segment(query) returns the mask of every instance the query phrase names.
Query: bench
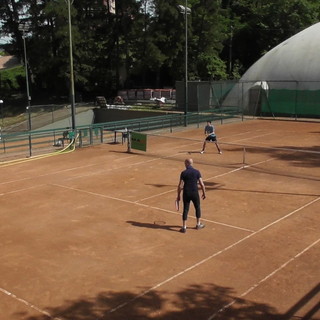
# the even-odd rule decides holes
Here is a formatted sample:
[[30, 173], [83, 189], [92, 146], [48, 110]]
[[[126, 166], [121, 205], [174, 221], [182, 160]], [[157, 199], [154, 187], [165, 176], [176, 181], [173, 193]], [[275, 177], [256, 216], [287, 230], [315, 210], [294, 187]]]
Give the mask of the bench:
[[60, 139], [59, 137], [57, 141], [54, 145], [54, 146], [59, 147], [64, 147], [65, 141], [71, 142], [74, 136], [73, 132], [72, 131], [70, 132], [67, 130], [62, 133], [62, 137]]

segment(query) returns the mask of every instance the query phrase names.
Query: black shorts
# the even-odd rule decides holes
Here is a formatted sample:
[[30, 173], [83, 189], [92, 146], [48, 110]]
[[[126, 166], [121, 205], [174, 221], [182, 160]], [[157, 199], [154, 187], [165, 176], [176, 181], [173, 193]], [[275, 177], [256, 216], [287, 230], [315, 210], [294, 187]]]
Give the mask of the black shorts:
[[183, 207], [183, 212], [182, 217], [183, 215], [183, 220], [187, 220], [189, 210], [190, 206], [190, 202], [192, 202], [194, 206], [195, 210], [195, 214], [197, 218], [200, 218], [201, 217], [200, 198], [198, 191], [197, 191], [189, 193], [188, 195], [185, 191], [183, 194], [183, 203], [184, 209]]
[[205, 140], [208, 141], [216, 142], [217, 140], [217, 139], [216, 135], [212, 134], [211, 134], [207, 136]]

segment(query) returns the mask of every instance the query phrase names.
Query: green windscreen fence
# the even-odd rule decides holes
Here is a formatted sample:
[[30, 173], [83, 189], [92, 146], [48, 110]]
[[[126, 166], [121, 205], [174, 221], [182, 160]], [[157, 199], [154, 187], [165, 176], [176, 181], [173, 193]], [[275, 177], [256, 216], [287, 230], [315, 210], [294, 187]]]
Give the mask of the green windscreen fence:
[[269, 89], [268, 94], [263, 97], [261, 103], [261, 110], [262, 114], [268, 114], [272, 113], [275, 115], [286, 115], [320, 117], [320, 90], [298, 90], [276, 89]]
[[[223, 81], [188, 81], [188, 112], [201, 112], [209, 110], [216, 111], [222, 109], [231, 108], [239, 110], [243, 115], [262, 116], [273, 116], [320, 118], [320, 81], [283, 81], [279, 80], [275, 81], [266, 81], [262, 80], [244, 81], [225, 80]], [[185, 100], [185, 83], [181, 82], [177, 82], [177, 109], [184, 110], [186, 105]]]
[[[237, 83], [237, 81], [188, 81], [188, 104], [187, 106], [188, 112], [198, 112], [205, 111], [222, 107], [222, 103], [225, 98]], [[176, 90], [177, 94], [176, 101], [176, 106], [178, 110], [185, 110], [186, 103], [185, 88], [185, 82], [181, 81], [176, 81]]]

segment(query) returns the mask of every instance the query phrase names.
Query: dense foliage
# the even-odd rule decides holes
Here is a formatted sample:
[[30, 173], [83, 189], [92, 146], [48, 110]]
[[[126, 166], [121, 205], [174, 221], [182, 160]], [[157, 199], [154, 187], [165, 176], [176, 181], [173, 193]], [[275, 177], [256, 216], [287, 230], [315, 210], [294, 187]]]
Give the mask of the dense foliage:
[[[179, 5], [185, 6], [186, 0], [116, 0], [116, 14], [110, 13], [102, 0], [73, 0], [71, 4], [71, 11], [74, 69], [76, 93], [81, 94], [84, 98], [102, 94], [106, 96], [113, 96], [121, 88], [174, 86], [175, 81], [185, 79], [185, 14], [179, 9]], [[188, 0], [187, 3], [192, 12], [187, 15], [188, 49], [188, 71], [190, 80], [214, 80], [238, 78], [253, 63], [274, 46], [305, 28], [319, 21], [320, 11], [320, 1], [313, 0]], [[10, 34], [14, 40], [5, 48], [8, 53], [23, 57], [23, 31], [18, 27], [21, 23], [28, 26], [25, 36], [28, 57], [32, 95], [68, 95], [70, 74], [69, 59], [68, 0], [0, 0], [0, 17], [2, 17], [2, 35]]]

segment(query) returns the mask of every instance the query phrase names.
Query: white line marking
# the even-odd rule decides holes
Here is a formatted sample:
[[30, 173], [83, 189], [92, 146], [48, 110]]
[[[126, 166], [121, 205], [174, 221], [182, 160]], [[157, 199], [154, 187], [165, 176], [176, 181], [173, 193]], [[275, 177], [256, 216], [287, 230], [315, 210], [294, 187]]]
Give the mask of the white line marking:
[[[223, 223], [216, 221], [203, 218], [201, 218], [201, 220], [215, 224], [224, 226], [226, 227], [240, 230], [253, 233], [254, 231], [249, 229], [236, 226]], [[157, 207], [147, 205], [147, 207], [153, 209], [166, 212], [169, 213], [181, 216], [181, 213], [174, 211], [169, 210]], [[196, 217], [192, 216], [189, 217], [189, 219], [196, 219]], [[140, 205], [139, 202], [138, 205]], [[135, 204], [137, 204], [136, 202]], [[145, 204], [144, 206], [146, 206]]]
[[[318, 201], [320, 198], [320, 196], [312, 201], [282, 217], [266, 226], [251, 234], [239, 240], [225, 248], [215, 253], [193, 265], [187, 268], [171, 277], [160, 283], [145, 291], [133, 298], [117, 306], [109, 311], [110, 314], [124, 307], [130, 303], [144, 296], [150, 292], [169, 282], [191, 270], [199, 266], [226, 251], [232, 248], [255, 235], [277, 223], [287, 218], [297, 212]], [[56, 320], [63, 320], [60, 318], [53, 318], [50, 314], [43, 310], [38, 308], [25, 300], [18, 297], [14, 294], [0, 287], [0, 292], [5, 294], [35, 310], [47, 316], [51, 319]], [[266, 280], [274, 274], [279, 270], [284, 267], [290, 262], [301, 255], [312, 247], [320, 241], [320, 239], [314, 243], [276, 270], [272, 273], [250, 288], [244, 293], [240, 296], [243, 296], [249, 293], [261, 283]], [[233, 304], [236, 300], [221, 308], [220, 310], [224, 310]], [[212, 316], [215, 317], [216, 314]], [[213, 319], [212, 317], [208, 319]]]
[[134, 155], [130, 155], [130, 156], [122, 158], [118, 158], [112, 161], [116, 161], [114, 162], [119, 161], [124, 161], [122, 160], [127, 161], [129, 161], [127, 160], [135, 157], [137, 157], [137, 156], [135, 153]]
[[236, 140], [232, 143], [236, 142], [250, 140], [257, 138], [263, 137], [268, 135], [272, 135], [272, 133], [266, 133], [261, 135], [245, 138]]
[[93, 164], [82, 166], [77, 167], [73, 167], [66, 169], [56, 171], [39, 175], [37, 176], [28, 177], [14, 180], [8, 181], [0, 182], [0, 185], [19, 182], [33, 179], [47, 176], [52, 175], [56, 175], [61, 173], [75, 170], [79, 169], [88, 168], [86, 167], [98, 166], [102, 164], [96, 163], [98, 164]]
[[[50, 185], [54, 186], [71, 190], [88, 194], [95, 196], [123, 202], [140, 206], [151, 209], [153, 209], [161, 211], [168, 213], [173, 213], [177, 215], [181, 215], [182, 214], [174, 211], [148, 205], [141, 203], [135, 202], [128, 200], [120, 198], [110, 196], [98, 193], [88, 191], [76, 188], [66, 186], [57, 184], [52, 184]], [[214, 224], [221, 225], [226, 227], [240, 230], [248, 232], [255, 232], [252, 230], [248, 229], [223, 223], [207, 219], [202, 219], [202, 220], [213, 223]], [[192, 216], [190, 218], [194, 219], [196, 218]]]
[[31, 308], [48, 317], [51, 319], [56, 320], [63, 320], [63, 319], [55, 317], [53, 317], [47, 312], [41, 309], [40, 309], [34, 305], [30, 303], [25, 300], [18, 297], [14, 294], [2, 288], [0, 288], [0, 292], [1, 292], [7, 295], [20, 302], [21, 302]]
[[130, 300], [126, 301], [119, 305], [109, 311], [110, 314], [124, 307], [130, 303], [144, 296], [150, 292], [177, 278], [178, 277], [199, 266], [226, 251], [233, 248], [239, 244], [252, 237], [272, 226], [291, 216], [297, 212], [307, 207], [320, 200], [320, 197], [319, 197], [309, 202], [303, 206], [295, 210], [280, 218], [258, 230], [248, 235], [232, 244], [221, 250], [213, 254], [193, 265], [189, 267], [167, 279], [161, 282], [147, 290], [144, 291]]
[[12, 190], [14, 191], [5, 192], [1, 194], [0, 195], [3, 195], [1, 196], [6, 195], [13, 194], [18, 192], [22, 192], [28, 190], [37, 188], [45, 186], [45, 184], [40, 185], [32, 186], [20, 189]]
[[[180, 272], [131, 299], [121, 304], [109, 311], [110, 314], [123, 307], [165, 284], [178, 277], [208, 261], [226, 251], [232, 248], [255, 235], [299, 211], [319, 200], [320, 196], [312, 201], [264, 227], [255, 232], [250, 230], [237, 227], [217, 222], [209, 221], [214, 223], [251, 232], [252, 233], [234, 243], [210, 256], [187, 268]], [[66, 188], [98, 196], [125, 202], [168, 212], [178, 214], [178, 213], [172, 211], [146, 205], [139, 203], [95, 193], [74, 188], [72, 188], [56, 184], [51, 184], [59, 187]], [[1, 292], [19, 301], [54, 320], [63, 320], [60, 318], [53, 317], [47, 312], [38, 308], [25, 300], [20, 298], [6, 290], [0, 287], [0, 292]], [[49, 173], [30, 178], [25, 178], [4, 182], [0, 182], [0, 185], [27, 180], [69, 171], [76, 170], [82, 168], [99, 165], [100, 164], [90, 164], [90, 165], [75, 167], [57, 171], [53, 173]], [[205, 180], [208, 180], [226, 175], [240, 170], [246, 167], [250, 167], [261, 163], [273, 160], [273, 159], [262, 161], [251, 165], [247, 165]], [[245, 295], [254, 289], [258, 285], [269, 278], [279, 270], [275, 270], [272, 274], [263, 279], [240, 296]], [[150, 160], [127, 165], [128, 166], [136, 165], [158, 160], [159, 158], [155, 158]], [[311, 245], [295, 257], [295, 258], [302, 254], [313, 246]], [[33, 187], [17, 190], [17, 192], [33, 188]], [[234, 302], [225, 306], [223, 310], [234, 303]], [[159, 159], [164, 159], [175, 155], [163, 157]], [[238, 141], [247, 140], [247, 139], [238, 140]], [[292, 261], [291, 259], [285, 265]], [[10, 193], [16, 192], [14, 190]], [[319, 242], [320, 238], [315, 244]]]
[[306, 252], [311, 248], [316, 245], [320, 242], [320, 238], [300, 252], [290, 259], [284, 263], [278, 268], [276, 269], [268, 275], [252, 286], [247, 290], [240, 295], [239, 298], [234, 299], [229, 303], [225, 305], [220, 309], [208, 318], [208, 320], [212, 320], [213, 319], [220, 313], [224, 311], [234, 304], [235, 303], [241, 298], [242, 298], [248, 294], [256, 288], [262, 283], [269, 279], [279, 271], [286, 267], [288, 264], [292, 262]]
[[[252, 167], [259, 164], [270, 161], [274, 160], [275, 159], [270, 159], [262, 161], [250, 165], [246, 165], [220, 174], [204, 179], [204, 182], [207, 181], [233, 173], [241, 170], [245, 168]], [[160, 193], [144, 198], [136, 201], [136, 203], [154, 198], [171, 192], [176, 191], [176, 189], [172, 189], [161, 193]]]
[[[96, 163], [92, 164], [75, 167], [73, 167], [66, 169], [60, 170], [48, 173], [30, 177], [24, 178], [8, 181], [0, 182], [0, 185], [4, 185], [6, 184], [29, 180], [36, 178], [38, 178], [52, 175], [56, 175], [60, 173], [86, 168], [88, 167], [101, 166], [101, 163]], [[160, 157], [156, 157], [152, 159], [145, 161], [141, 161], [133, 164], [131, 163], [124, 165], [123, 167], [117, 168], [116, 169], [120, 169], [125, 167], [129, 167], [135, 165], [143, 164], [161, 159], [165, 159], [171, 157], [179, 155], [181, 153], [177, 153], [172, 155], [159, 158]], [[84, 174], [80, 176], [78, 174], [76, 177], [72, 177], [65, 180], [71, 180], [80, 178], [95, 174], [89, 173], [88, 174]], [[176, 148], [186, 147], [184, 146], [190, 146], [190, 143], [184, 145], [180, 145]], [[113, 170], [116, 168], [109, 168], [104, 171], [110, 170], [108, 171]], [[137, 155], [133, 155], [129, 157], [129, 158], [134, 157]], [[252, 137], [250, 138], [261, 137], [259, 136], [254, 136], [256, 137]], [[193, 144], [198, 144], [198, 142], [194, 142]], [[195, 140], [189, 139], [193, 142]], [[200, 143], [203, 140], [199, 140]], [[241, 140], [235, 140], [238, 141], [243, 141]], [[186, 138], [182, 138], [180, 139], [184, 139]]]

